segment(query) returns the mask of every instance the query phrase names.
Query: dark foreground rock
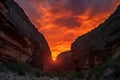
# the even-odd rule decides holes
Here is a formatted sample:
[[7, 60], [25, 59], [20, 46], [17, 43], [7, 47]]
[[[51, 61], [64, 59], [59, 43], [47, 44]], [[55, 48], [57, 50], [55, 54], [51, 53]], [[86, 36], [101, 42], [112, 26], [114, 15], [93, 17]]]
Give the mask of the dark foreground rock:
[[92, 68], [100, 64], [109, 59], [119, 50], [120, 50], [120, 6], [118, 6], [117, 10], [102, 24], [99, 25], [98, 28], [95, 29], [90, 32], [89, 32], [86, 34], [77, 38], [72, 44], [71, 48], [73, 61], [78, 71], [82, 69], [87, 69]]
[[19, 63], [28, 63], [36, 67], [47, 69], [49, 64], [49, 62], [51, 59], [51, 53], [48, 45], [46, 40], [43, 35], [39, 32], [37, 30], [27, 17], [22, 9], [12, 0], [0, 0], [0, 62], [4, 62], [11, 61]]

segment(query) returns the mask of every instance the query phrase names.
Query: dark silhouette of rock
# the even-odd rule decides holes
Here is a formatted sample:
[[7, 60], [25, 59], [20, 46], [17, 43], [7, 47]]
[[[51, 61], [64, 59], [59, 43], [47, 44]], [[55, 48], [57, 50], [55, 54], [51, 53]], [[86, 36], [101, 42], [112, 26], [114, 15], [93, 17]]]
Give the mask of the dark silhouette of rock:
[[102, 24], [99, 25], [98, 28], [95, 29], [91, 31], [86, 34], [79, 37], [73, 42], [71, 48], [72, 54], [72, 58], [74, 63], [76, 67], [76, 70], [87, 69], [92, 68], [102, 63], [112, 57], [116, 52], [120, 50], [120, 6], [118, 6], [117, 10]]
[[67, 51], [60, 53], [57, 57], [54, 63], [52, 68], [54, 72], [55, 71], [62, 72], [75, 71], [75, 67], [72, 60], [71, 51]]
[[43, 35], [39, 32], [37, 30], [34, 26], [30, 21], [22, 9], [12, 0], [0, 0], [0, 61], [2, 62], [13, 61], [19, 63], [28, 63], [34, 66], [39, 68], [43, 68], [47, 70], [48, 66], [51, 59], [51, 53], [48, 45], [46, 40]]

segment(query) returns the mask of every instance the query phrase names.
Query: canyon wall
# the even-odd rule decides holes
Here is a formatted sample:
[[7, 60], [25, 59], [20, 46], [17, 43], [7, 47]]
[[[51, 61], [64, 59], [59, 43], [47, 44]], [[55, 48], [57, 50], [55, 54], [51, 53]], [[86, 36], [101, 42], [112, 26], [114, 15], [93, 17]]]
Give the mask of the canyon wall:
[[23, 10], [18, 4], [13, 1], [15, 0], [0, 0], [0, 62], [5, 62], [12, 61], [18, 63], [24, 63], [31, 64], [33, 66], [43, 69], [47, 69], [49, 66], [51, 59], [51, 54], [50, 49], [46, 40], [44, 36], [39, 32], [38, 31], [35, 27], [30, 21], [28, 17], [26, 15]]
[[72, 43], [71, 50], [72, 54], [72, 58], [77, 70], [79, 70], [87, 68], [92, 68], [104, 62], [105, 61], [106, 61], [112, 57], [113, 55], [119, 51], [120, 51], [120, 6], [118, 6], [118, 7], [114, 13], [103, 23], [98, 26], [98, 27], [91, 31], [86, 34], [79, 37]]

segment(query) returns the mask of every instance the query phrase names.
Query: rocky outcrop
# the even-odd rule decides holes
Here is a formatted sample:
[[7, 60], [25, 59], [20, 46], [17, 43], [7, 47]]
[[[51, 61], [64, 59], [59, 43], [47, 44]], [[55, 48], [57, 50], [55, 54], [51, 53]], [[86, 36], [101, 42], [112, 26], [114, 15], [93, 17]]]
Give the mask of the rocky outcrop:
[[19, 63], [29, 63], [34, 66], [37, 67], [47, 69], [49, 64], [49, 62], [51, 59], [51, 53], [48, 45], [47, 42], [42, 34], [39, 32], [37, 30], [27, 17], [22, 9], [12, 0], [0, 0], [0, 60], [1, 62], [12, 61]]
[[78, 37], [72, 44], [71, 48], [72, 54], [72, 58], [77, 70], [79, 71], [79, 70], [87, 68], [87, 69], [90, 68], [96, 67], [95, 66], [100, 64], [107, 60], [119, 50], [120, 50], [120, 6], [118, 6], [117, 10], [102, 24], [99, 25], [98, 28], [95, 29], [82, 36]]
[[74, 71], [75, 69], [75, 67], [73, 63], [71, 55], [71, 51], [67, 51], [63, 52], [59, 54], [54, 62], [53, 67], [52, 67], [54, 71], [63, 72]]

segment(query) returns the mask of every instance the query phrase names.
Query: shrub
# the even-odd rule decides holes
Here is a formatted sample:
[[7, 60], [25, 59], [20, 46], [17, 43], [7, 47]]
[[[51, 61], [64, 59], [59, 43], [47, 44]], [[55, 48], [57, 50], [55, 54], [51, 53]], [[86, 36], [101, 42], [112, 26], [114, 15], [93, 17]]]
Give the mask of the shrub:
[[[42, 72], [44, 71], [42, 71], [39, 69], [34, 68], [27, 64], [18, 64], [11, 62], [6, 63], [2, 64], [9, 70], [18, 74], [19, 75], [26, 75], [28, 73], [29, 74], [36, 75], [37, 72], [38, 73], [39, 73], [39, 75], [44, 73]], [[37, 73], [37, 77], [38, 75]]]
[[114, 74], [115, 78], [120, 78], [119, 74], [120, 76], [120, 55], [119, 55], [115, 58], [110, 60], [104, 64], [98, 67], [91, 70], [88, 74], [89, 76], [88, 75], [88, 80], [90, 79], [90, 77], [94, 75], [98, 80], [104, 73], [106, 69], [110, 69], [114, 70]]

